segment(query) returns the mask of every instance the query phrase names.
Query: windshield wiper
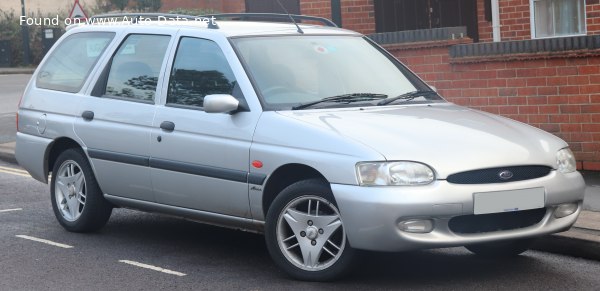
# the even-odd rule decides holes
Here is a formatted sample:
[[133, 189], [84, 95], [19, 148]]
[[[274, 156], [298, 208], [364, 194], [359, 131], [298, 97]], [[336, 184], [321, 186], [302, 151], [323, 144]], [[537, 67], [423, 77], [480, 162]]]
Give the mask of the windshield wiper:
[[329, 97], [324, 98], [320, 100], [306, 103], [302, 104], [292, 107], [293, 110], [295, 110], [307, 108], [317, 104], [329, 102], [345, 102], [350, 103], [355, 102], [376, 100], [380, 99], [384, 99], [389, 96], [384, 94], [368, 93], [352, 93], [350, 94], [346, 94]]
[[386, 105], [398, 100], [410, 101], [418, 97], [436, 94], [438, 93], [432, 90], [416, 90], [418, 91], [413, 91], [406, 93], [400, 95], [392, 98], [388, 98], [377, 103], [378, 106]]

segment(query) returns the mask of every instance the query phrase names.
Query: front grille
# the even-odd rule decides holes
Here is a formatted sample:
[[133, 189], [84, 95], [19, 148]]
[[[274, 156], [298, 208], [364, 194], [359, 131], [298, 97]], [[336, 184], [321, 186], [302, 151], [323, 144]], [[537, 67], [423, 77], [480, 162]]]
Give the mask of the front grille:
[[542, 220], [546, 212], [546, 208], [511, 212], [476, 215], [468, 215], [453, 217], [449, 222], [449, 227], [452, 232], [463, 234], [482, 233], [523, 228], [535, 225]]
[[[476, 184], [499, 183], [511, 182], [532, 179], [542, 177], [548, 175], [552, 169], [552, 168], [545, 166], [537, 166], [516, 166], [492, 168], [468, 171], [454, 174], [448, 176], [446, 180], [450, 183], [459, 184]], [[505, 179], [501, 178], [501, 173], [506, 173], [507, 171], [511, 173], [511, 177], [504, 176]]]

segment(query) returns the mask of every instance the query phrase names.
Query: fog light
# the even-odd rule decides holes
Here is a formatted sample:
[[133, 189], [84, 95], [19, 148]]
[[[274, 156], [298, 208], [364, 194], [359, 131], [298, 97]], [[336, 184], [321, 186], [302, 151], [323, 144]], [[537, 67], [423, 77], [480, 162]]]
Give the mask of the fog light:
[[399, 223], [398, 222], [398, 227], [403, 231], [413, 233], [428, 233], [432, 231], [433, 229], [433, 221], [431, 220], [420, 220], [414, 219], [412, 220], [403, 221]]
[[578, 208], [578, 204], [576, 203], [569, 203], [565, 204], [562, 204], [557, 207], [554, 213], [555, 218], [560, 218], [565, 217], [572, 214], [576, 212]]

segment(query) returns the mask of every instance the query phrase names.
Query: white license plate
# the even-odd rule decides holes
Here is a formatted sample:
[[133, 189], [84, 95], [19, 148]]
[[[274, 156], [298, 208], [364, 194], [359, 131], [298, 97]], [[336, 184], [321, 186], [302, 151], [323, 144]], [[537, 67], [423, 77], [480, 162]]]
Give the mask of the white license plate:
[[541, 188], [535, 188], [515, 190], [490, 192], [474, 193], [474, 214], [481, 214], [496, 213], [516, 211], [540, 208], [545, 207], [545, 189], [540, 187]]

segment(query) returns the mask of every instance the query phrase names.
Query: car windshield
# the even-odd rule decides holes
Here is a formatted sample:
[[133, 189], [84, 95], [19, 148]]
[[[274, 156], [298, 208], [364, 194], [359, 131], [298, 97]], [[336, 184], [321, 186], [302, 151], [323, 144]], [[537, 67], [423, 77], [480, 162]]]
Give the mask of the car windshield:
[[428, 103], [444, 100], [398, 62], [384, 53], [362, 37], [356, 36], [315, 36], [299, 35], [295, 36], [252, 37], [235, 38], [232, 41], [253, 80], [255, 86], [266, 110], [278, 110], [359, 106], [375, 106], [385, 98], [394, 98], [412, 92], [428, 92], [409, 98], [401, 98], [388, 103], [392, 105], [410, 103]]

